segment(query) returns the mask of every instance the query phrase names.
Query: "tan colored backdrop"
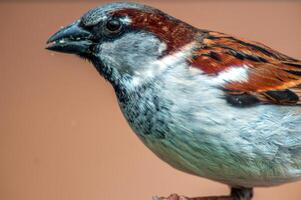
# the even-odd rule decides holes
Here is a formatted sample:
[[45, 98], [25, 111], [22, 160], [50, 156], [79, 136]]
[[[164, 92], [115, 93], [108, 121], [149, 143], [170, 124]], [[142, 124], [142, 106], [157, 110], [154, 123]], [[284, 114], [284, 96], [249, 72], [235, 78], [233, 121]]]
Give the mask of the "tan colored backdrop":
[[[130, 129], [119, 110], [112, 88], [95, 71], [90, 64], [74, 56], [52, 53], [44, 49], [46, 39], [61, 26], [73, 21], [90, 8], [104, 3], [100, 1], [34, 1], [28, 2], [15, 0], [0, 3], [0, 162], [0, 200], [115, 200], [119, 199], [134, 200], [148, 200], [153, 195], [167, 195], [174, 192], [191, 196], [221, 194], [225, 194], [229, 191], [224, 185], [182, 173], [165, 164], [144, 147]], [[258, 1], [236, 0], [224, 1], [220, 0], [190, 1], [161, 1], [148, 1], [147, 4], [157, 7], [195, 26], [233, 34], [263, 42], [289, 55], [301, 59], [301, 1], [277, 1], [268, 0]], [[301, 182], [278, 187], [256, 190], [255, 200], [301, 200]]]

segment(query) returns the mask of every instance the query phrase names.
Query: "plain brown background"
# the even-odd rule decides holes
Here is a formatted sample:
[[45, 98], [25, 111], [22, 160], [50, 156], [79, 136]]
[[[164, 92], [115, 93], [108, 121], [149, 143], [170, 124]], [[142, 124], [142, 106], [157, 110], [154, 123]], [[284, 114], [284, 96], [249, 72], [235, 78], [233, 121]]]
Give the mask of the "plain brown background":
[[[115, 200], [119, 199], [134, 200], [148, 200], [153, 195], [167, 195], [174, 192], [190, 196], [224, 194], [228, 192], [227, 186], [180, 172], [170, 167], [154, 155], [143, 145], [129, 128], [118, 107], [112, 88], [98, 74], [89, 63], [71, 55], [57, 54], [44, 50], [46, 39], [61, 26], [69, 23], [94, 6], [103, 4], [102, 1], [30, 1], [16, 1], [0, 3], [0, 150], [0, 200]], [[260, 41], [291, 56], [301, 59], [301, 1], [280, 1], [264, 0], [260, 1], [234, 0], [227, 1], [217, 0], [199, 1], [148, 1], [145, 2], [198, 27], [229, 33], [253, 40]], [[255, 200], [301, 200], [301, 183], [294, 183], [272, 188], [256, 189]]]

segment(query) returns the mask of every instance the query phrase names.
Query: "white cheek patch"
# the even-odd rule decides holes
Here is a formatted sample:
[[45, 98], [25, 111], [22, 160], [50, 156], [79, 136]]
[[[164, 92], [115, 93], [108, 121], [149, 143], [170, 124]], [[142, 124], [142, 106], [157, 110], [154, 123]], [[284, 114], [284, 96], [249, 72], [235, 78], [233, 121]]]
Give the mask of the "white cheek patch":
[[[148, 80], [152, 78], [166, 70], [167, 68], [175, 66], [185, 62], [187, 58], [191, 53], [195, 44], [194, 42], [193, 42], [186, 45], [178, 51], [170, 55], [168, 55], [158, 60], [153, 61], [151, 64], [147, 66], [143, 72], [136, 71], [135, 73], [136, 75], [133, 80], [133, 82], [136, 86], [140, 84], [146, 80]], [[163, 42], [160, 46], [158, 51], [164, 52], [162, 51], [166, 50], [167, 46], [167, 45]]]
[[216, 84], [223, 84], [231, 82], [248, 82], [249, 76], [248, 77], [248, 72], [249, 66], [247, 65], [244, 65], [240, 66], [233, 66], [230, 68], [218, 74], [217, 77], [214, 78], [213, 81]]
[[161, 68], [165, 68], [169, 66], [173, 66], [173, 65], [178, 63], [182, 61], [185, 61], [189, 56], [190, 55], [195, 43], [193, 42], [186, 45], [178, 51], [173, 54], [166, 56], [161, 59], [157, 61]]
[[160, 45], [158, 50], [159, 54], [162, 54], [164, 50], [165, 51], [167, 48], [167, 46], [163, 41]]
[[[145, 72], [146, 73], [151, 76], [153, 76], [163, 71], [169, 67], [171, 66], [175, 66], [176, 64], [181, 63], [187, 59], [187, 58], [190, 54], [192, 49], [193, 49], [194, 43], [190, 43], [186, 45], [179, 51], [174, 53], [175, 54], [168, 55], [160, 59], [161, 60], [154, 61], [153, 66], [149, 66], [148, 69], [150, 69]], [[167, 47], [165, 43], [162, 43], [162, 44], [158, 50], [163, 52]]]

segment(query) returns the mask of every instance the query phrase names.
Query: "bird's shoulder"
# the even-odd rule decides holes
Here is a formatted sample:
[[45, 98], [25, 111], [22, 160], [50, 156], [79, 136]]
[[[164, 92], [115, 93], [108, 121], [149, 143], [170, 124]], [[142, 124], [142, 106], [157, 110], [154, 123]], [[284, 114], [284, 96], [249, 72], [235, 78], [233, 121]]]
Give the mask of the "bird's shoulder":
[[217, 76], [227, 74], [228, 79], [221, 87], [225, 92], [228, 102], [236, 106], [247, 106], [259, 103], [289, 105], [301, 105], [301, 61], [285, 55], [267, 46], [257, 42], [253, 42], [231, 36], [223, 33], [208, 31], [194, 50], [191, 57], [189, 59], [190, 65], [201, 70], [205, 74], [209, 76]]

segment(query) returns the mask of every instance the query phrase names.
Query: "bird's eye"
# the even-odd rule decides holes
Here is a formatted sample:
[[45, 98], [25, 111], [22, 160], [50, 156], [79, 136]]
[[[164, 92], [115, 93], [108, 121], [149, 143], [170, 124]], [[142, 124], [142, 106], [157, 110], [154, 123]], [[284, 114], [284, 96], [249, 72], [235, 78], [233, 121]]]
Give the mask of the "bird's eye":
[[109, 20], [106, 24], [106, 28], [109, 32], [114, 33], [116, 33], [120, 31], [122, 27], [122, 25], [120, 21], [115, 19], [113, 19]]

